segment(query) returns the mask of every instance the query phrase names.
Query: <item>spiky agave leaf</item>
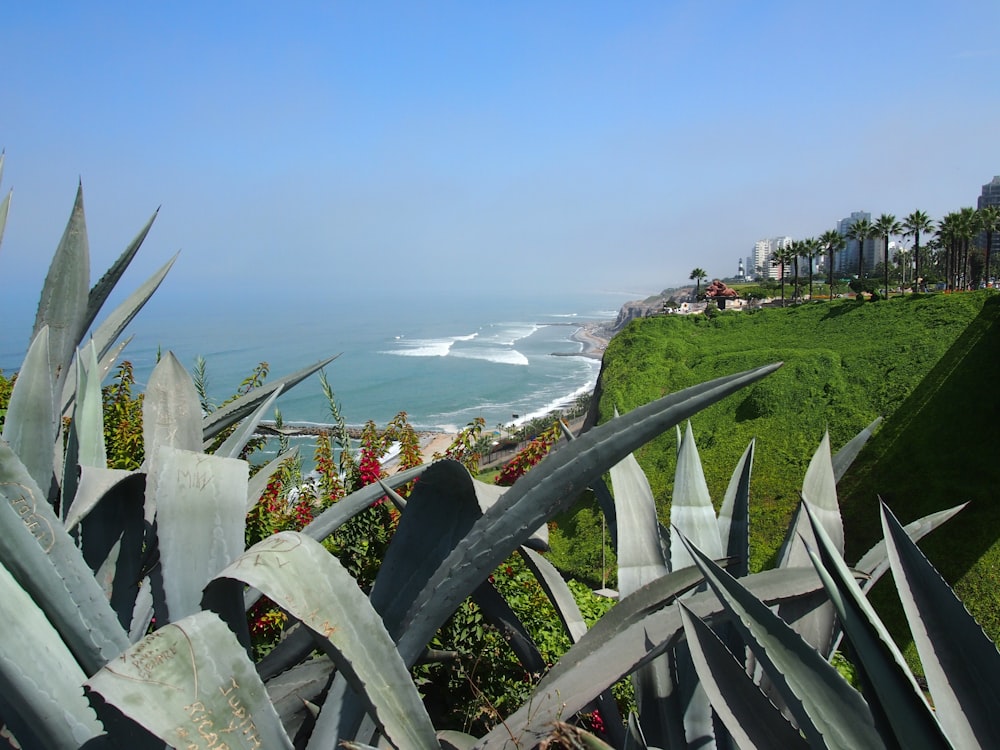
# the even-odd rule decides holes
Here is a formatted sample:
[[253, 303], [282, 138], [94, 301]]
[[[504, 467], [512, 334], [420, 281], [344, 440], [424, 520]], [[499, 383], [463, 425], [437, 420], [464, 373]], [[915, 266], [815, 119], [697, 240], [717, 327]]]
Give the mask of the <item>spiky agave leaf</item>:
[[212, 612], [200, 612], [177, 622], [166, 625], [146, 637], [86, 682], [87, 686], [105, 701], [173, 747], [222, 747], [251, 749], [268, 748], [292, 748], [292, 744], [279, 719], [250, 660], [226, 625]]
[[[319, 644], [348, 678], [356, 693], [365, 698], [370, 712], [389, 741], [399, 748], [437, 748], [433, 728], [410, 676], [379, 616], [349, 573], [321, 545], [300, 533], [282, 532], [255, 545], [217, 577], [206, 593], [206, 603], [220, 595], [215, 587], [247, 584], [262, 592], [316, 633]], [[312, 585], [317, 579], [326, 582], [322, 588]]]
[[752, 469], [755, 446], [755, 440], [751, 440], [738, 462], [730, 479], [718, 517], [719, 534], [726, 556], [731, 560], [727, 568], [732, 576], [739, 578], [749, 574], [749, 485]]
[[33, 338], [45, 326], [49, 327], [50, 362], [56, 383], [55, 394], [60, 394], [74, 353], [85, 331], [84, 325], [89, 283], [89, 250], [84, 213], [82, 183], [78, 188], [73, 208], [65, 230], [50, 265], [43, 287], [32, 334]]
[[[613, 498], [603, 478], [599, 477], [589, 487], [594, 493], [605, 519], [612, 549], [617, 555], [618, 544], [617, 533], [617, 517]], [[578, 439], [561, 419], [559, 423], [568, 442]]]
[[813, 531], [816, 549], [808, 549], [812, 561], [829, 595], [844, 630], [853, 648], [854, 662], [867, 688], [864, 693], [878, 728], [889, 743], [904, 748], [951, 748], [949, 743], [894, 642], [861, 590], [823, 525], [814, 515], [810, 503], [804, 502], [803, 506]]
[[0, 245], [2, 241], [9, 210], [12, 195], [12, 191], [8, 191], [5, 197], [0, 202]]
[[67, 520], [67, 528], [80, 524], [79, 543], [85, 560], [104, 590], [123, 628], [130, 626], [139, 588], [135, 583], [142, 579], [146, 557], [154, 545], [147, 537], [143, 514], [143, 498], [146, 476], [137, 472], [81, 467], [81, 476], [74, 502]]
[[[828, 432], [825, 432], [819, 446], [810, 461], [803, 483], [802, 496], [811, 503], [813, 512], [824, 526], [838, 551], [843, 555], [844, 543], [843, 523], [838, 502]], [[795, 516], [793, 525], [789, 529], [779, 557], [779, 565], [783, 567], [810, 565], [810, 560], [806, 548], [807, 544], [812, 544], [812, 533], [810, 524], [806, 515], [800, 511]]]
[[[693, 565], [688, 552], [677, 536], [685, 535], [716, 559], [723, 557], [724, 549], [720, 526], [710, 495], [690, 421], [688, 421], [678, 451], [670, 513], [670, 563], [672, 570]], [[707, 696], [698, 679], [687, 644], [683, 643], [674, 648], [666, 657], [670, 662], [669, 674], [672, 678], [671, 699], [676, 707], [674, 711], [682, 717], [683, 737], [668, 744], [680, 744], [685, 737], [688, 744], [698, 746], [715, 743], [716, 728]], [[648, 738], [655, 744], [665, 744], [660, 736], [649, 732], [649, 709], [639, 712]], [[668, 701], [661, 701], [660, 713], [667, 713], [662, 709]]]
[[682, 537], [694, 560], [718, 598], [722, 602], [745, 641], [765, 670], [811, 746], [831, 748], [882, 748], [883, 744], [875, 729], [870, 710], [858, 693], [852, 689], [827, 661], [750, 591]]
[[169, 350], [154, 367], [146, 387], [142, 408], [144, 456], [143, 468], [147, 475], [145, 512], [146, 522], [152, 523], [156, 513], [157, 483], [161, 473], [159, 465], [161, 446], [197, 452], [202, 448], [200, 404], [190, 375]]
[[832, 462], [835, 479], [838, 484], [855, 459], [882, 421], [883, 417], [878, 417], [840, 449], [832, 458]]
[[669, 571], [660, 543], [655, 502], [648, 481], [634, 456], [631, 453], [610, 468], [611, 485], [614, 492], [621, 544], [617, 558], [618, 568], [618, 586], [621, 597], [627, 596], [651, 581], [663, 576]]
[[[646, 584], [667, 574], [668, 568], [660, 542], [659, 526], [654, 499], [649, 484], [634, 455], [631, 453], [610, 468], [611, 485], [614, 492], [620, 544], [617, 560], [618, 566], [618, 586], [620, 595], [625, 598]], [[682, 710], [678, 702], [677, 686], [672, 679], [669, 657], [664, 655], [637, 670], [632, 676], [638, 707], [651, 742], [656, 745], [673, 746], [684, 741]]]
[[[138, 251], [158, 214], [158, 208], [112, 265], [89, 291], [86, 312], [83, 323], [83, 331], [88, 330], [96, 319], [100, 311]], [[159, 284], [158, 280], [145, 294], [134, 294], [103, 322], [98, 330], [105, 329], [100, 338], [95, 333], [95, 342], [99, 350], [98, 358], [103, 357], [110, 345], [142, 306]], [[176, 258], [176, 255], [159, 271], [152, 277], [161, 280]], [[103, 335], [114, 331], [113, 335]], [[137, 299], [143, 300], [136, 304]], [[148, 287], [149, 282], [143, 286]]]
[[779, 367], [779, 363], [714, 380], [664, 397], [596, 428], [547, 457], [521, 478], [505, 493], [501, 501], [486, 512], [438, 569], [419, 595], [407, 616], [406, 630], [398, 645], [405, 661], [411, 665], [441, 623], [476, 586], [541, 523], [574, 501], [580, 492], [613, 465], [651, 438], [713, 403], [766, 376]]
[[335, 355], [291, 374], [267, 383], [254, 389], [205, 416], [202, 422], [202, 440], [208, 442], [221, 432], [249, 415], [263, 402], [267, 400], [276, 389], [281, 388], [286, 392], [328, 364], [340, 355]]
[[88, 566], [46, 500], [45, 496], [5, 441], [0, 440], [0, 560], [37, 603], [60, 634], [86, 673], [91, 674], [128, 646], [125, 634]]
[[951, 742], [957, 747], [1000, 747], [1000, 653], [955, 595], [953, 591], [910, 538], [885, 503], [881, 503], [882, 524], [895, 584], [923, 667], [939, 720]]
[[[837, 496], [828, 433], [825, 433], [809, 464], [803, 483], [802, 497], [811, 503], [813, 513], [823, 525], [841, 556], [844, 549], [844, 529]], [[833, 607], [829, 603], [807, 610], [792, 602], [779, 609], [778, 615], [786, 622], [820, 653], [825, 656], [831, 656], [835, 633], [835, 616]], [[808, 518], [800, 503], [795, 513], [779, 555], [779, 567], [811, 566], [806, 546], [815, 545], [812, 529]]]
[[[699, 569], [691, 567], [671, 573], [649, 584], [630, 596], [623, 599], [603, 616], [549, 671], [526, 702], [481, 740], [477, 748], [533, 746], [533, 742], [542, 738], [553, 721], [579, 712], [601, 692], [638, 667], [682, 642], [683, 626], [677, 611], [667, 605], [703, 581]], [[753, 594], [769, 605], [793, 598], [824, 596], [821, 583], [812, 569], [796, 569], [767, 571], [749, 576], [742, 581]], [[711, 592], [702, 592], [685, 599], [685, 603], [698, 617], [712, 619], [720, 617], [725, 609]]]
[[5, 419], [2, 436], [32, 477], [36, 485], [45, 490], [45, 499], [55, 479], [55, 447], [59, 426], [54, 400], [55, 380], [51, 364], [48, 326], [43, 326], [34, 337], [30, 346], [11, 394]]
[[[884, 539], [878, 542], [859, 559], [854, 568], [868, 577], [864, 588], [866, 592], [874, 584], [889, 567], [888, 555], [886, 543]], [[945, 523], [966, 507], [969, 503], [963, 503], [951, 508], [929, 514], [904, 526], [904, 530], [909, 538], [915, 543], [920, 541], [924, 536]]]
[[4, 566], [0, 564], [0, 620], [8, 624], [0, 641], [0, 689], [8, 706], [3, 719], [10, 724], [23, 747], [78, 747], [104, 730], [87, 703], [80, 686], [87, 677], [60, 636], [40, 609]]
[[686, 536], [716, 560], [724, 555], [718, 520], [714, 510], [690, 423], [688, 423], [678, 452], [670, 514], [671, 536], [671, 570], [677, 570], [694, 564], [684, 546], [677, 541], [678, 533]]
[[283, 392], [280, 386], [246, 418], [237, 427], [215, 451], [213, 455], [230, 458], [239, 458], [242, 451], [249, 441], [254, 435], [258, 425], [264, 417], [272, 408], [276, 400]]
[[71, 428], [75, 434], [79, 447], [78, 461], [80, 466], [98, 467], [102, 468], [108, 466], [104, 440], [103, 402], [101, 387], [100, 371], [95, 348], [91, 341], [77, 357], [77, 361], [82, 361], [84, 367], [77, 367], [77, 396]]
[[682, 602], [678, 600], [677, 605], [683, 624], [685, 635], [697, 673], [713, 707], [740, 748], [768, 750], [772, 748], [807, 748], [807, 744], [800, 734], [781, 714], [747, 675], [744, 665], [740, 663], [710, 628], [691, 612]]
[[158, 612], [158, 621], [173, 622], [198, 611], [202, 590], [212, 577], [239, 557], [244, 552], [248, 466], [245, 461], [180, 450], [164, 445], [159, 448], [157, 487], [157, 532], [165, 610]]

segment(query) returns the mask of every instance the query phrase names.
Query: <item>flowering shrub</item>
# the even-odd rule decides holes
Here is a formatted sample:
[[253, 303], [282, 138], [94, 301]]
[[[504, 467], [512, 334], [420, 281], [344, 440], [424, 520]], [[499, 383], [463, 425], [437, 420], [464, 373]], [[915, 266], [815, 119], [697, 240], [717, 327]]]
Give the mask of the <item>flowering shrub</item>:
[[510, 486], [532, 466], [536, 464], [549, 453], [551, 449], [561, 437], [561, 428], [557, 422], [537, 436], [532, 441], [505, 464], [493, 482], [501, 486]]

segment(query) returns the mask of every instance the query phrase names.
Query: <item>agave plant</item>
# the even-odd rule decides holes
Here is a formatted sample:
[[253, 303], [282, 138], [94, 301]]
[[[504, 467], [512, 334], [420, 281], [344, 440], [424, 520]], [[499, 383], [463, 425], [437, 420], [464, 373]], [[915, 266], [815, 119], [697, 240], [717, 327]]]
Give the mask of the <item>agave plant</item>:
[[[946, 513], [899, 529], [887, 520], [888, 538], [846, 573], [835, 564], [843, 549], [834, 485], [868, 433], [831, 456], [825, 438], [806, 474], [803, 503], [778, 569], [751, 574], [745, 569], [752, 445], [737, 467], [718, 518], [710, 503], [690, 429], [681, 442], [671, 531], [661, 530], [632, 451], [777, 368], [777, 364], [727, 376], [664, 397], [593, 429], [558, 449], [505, 490], [477, 482], [459, 462], [442, 459], [348, 494], [299, 532], [282, 532], [244, 550], [243, 519], [261, 491], [238, 454], [278, 395], [326, 363], [275, 381], [208, 415], [202, 415], [197, 387], [169, 352], [151, 375], [142, 410], [146, 458], [138, 472], [108, 470], [102, 460], [99, 386], [120, 332], [159, 282], [156, 276], [109, 317], [81, 351], [80, 345], [127, 260], [89, 292], [82, 200], [80, 193], [46, 283], [33, 340], [18, 378], [0, 445], [0, 607], [11, 627], [0, 642], [0, 714], [8, 735], [24, 748], [144, 747], [269, 748], [391, 745], [398, 748], [532, 747], [561, 741], [570, 746], [600, 742], [570, 723], [596, 706], [607, 719], [607, 741], [620, 747], [703, 745], [729, 736], [742, 746], [851, 743], [909, 745], [885, 728], [917, 721], [930, 732], [938, 719], [914, 709], [896, 658], [870, 659], [861, 624], [876, 619], [846, 593], [857, 576], [868, 584], [912, 554], [910, 541], [944, 520]], [[435, 729], [410, 674], [437, 630], [468, 596], [511, 632], [511, 645], [526, 664], [534, 658], [531, 638], [488, 581], [493, 569], [519, 550], [549, 594], [575, 645], [546, 673], [527, 702], [481, 738]], [[622, 599], [588, 631], [564, 581], [542, 555], [545, 522], [575, 501], [585, 487], [596, 487], [616, 534]], [[388, 492], [419, 477], [368, 595], [320, 542]], [[932, 689], [939, 709], [974, 714], [975, 720], [940, 721], [944, 738], [960, 746], [970, 734], [983, 744], [996, 714], [991, 696], [976, 703], [945, 657]], [[262, 661], [252, 661], [246, 608], [264, 594], [290, 615], [285, 637]], [[838, 635], [840, 622], [863, 674], [885, 697], [856, 694], [827, 664]], [[635, 674], [641, 714], [619, 721], [606, 691], [618, 680]], [[904, 701], [912, 713], [899, 722], [885, 718]], [[927, 576], [917, 571], [903, 588], [918, 592]], [[712, 558], [727, 558], [735, 579], [715, 567]], [[610, 470], [616, 494], [611, 501], [601, 478]], [[148, 225], [123, 257], [133, 256]], [[996, 675], [986, 655], [972, 655]], [[204, 451], [228, 430], [214, 453]]]

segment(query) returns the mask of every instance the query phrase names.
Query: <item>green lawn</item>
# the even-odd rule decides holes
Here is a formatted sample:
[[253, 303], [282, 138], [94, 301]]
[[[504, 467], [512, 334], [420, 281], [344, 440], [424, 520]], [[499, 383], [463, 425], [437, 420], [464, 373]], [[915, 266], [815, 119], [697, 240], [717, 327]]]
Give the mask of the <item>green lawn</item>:
[[[946, 295], [909, 295], [875, 303], [842, 300], [746, 313], [724, 313], [710, 320], [702, 316], [668, 316], [634, 321], [609, 344], [600, 383], [600, 413], [605, 421], [616, 407], [622, 412], [689, 385], [770, 362], [783, 361], [785, 366], [772, 376], [697, 415], [692, 422], [712, 496], [718, 505], [735, 464], [751, 437], [758, 441], [751, 497], [751, 568], [758, 569], [771, 565], [795, 505], [805, 468], [826, 429], [835, 451], [880, 414], [886, 421], [840, 486], [848, 543], [848, 561], [856, 560], [878, 537], [877, 496], [883, 497], [903, 521], [969, 500], [971, 506], [921, 545], [994, 639], [1000, 639], [1000, 521], [995, 500], [1000, 468], [992, 433], [998, 417], [996, 372], [1000, 362], [1000, 295], [990, 292]], [[560, 518], [553, 541], [557, 563], [577, 574], [589, 568], [591, 582], [601, 574], [592, 568], [600, 532], [586, 503]], [[676, 439], [671, 432], [646, 445], [637, 455], [650, 481], [663, 521], [668, 520]]]

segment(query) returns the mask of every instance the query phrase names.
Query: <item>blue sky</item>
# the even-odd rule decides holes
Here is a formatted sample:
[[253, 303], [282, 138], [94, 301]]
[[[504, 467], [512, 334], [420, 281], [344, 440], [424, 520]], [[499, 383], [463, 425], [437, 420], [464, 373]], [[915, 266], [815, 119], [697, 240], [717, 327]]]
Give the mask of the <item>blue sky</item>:
[[83, 181], [95, 280], [159, 205], [160, 215], [130, 277], [135, 285], [179, 249], [182, 254], [159, 296], [168, 301], [188, 297], [205, 306], [251, 304], [250, 294], [367, 295], [377, 300], [476, 293], [495, 295], [566, 288], [647, 294], [683, 282], [697, 265], [713, 276], [729, 276], [759, 237], [817, 235], [854, 210], [903, 215], [919, 207], [935, 217], [975, 202], [981, 186], [1000, 171], [1000, 35], [998, 2], [916, 2], [583, 2], [257, 3], [11, 3], [0, 20], [3, 67], [0, 144], [7, 152], [2, 189], [15, 191], [0, 253], [1, 315], [25, 293], [33, 304], [70, 209], [78, 178]]

